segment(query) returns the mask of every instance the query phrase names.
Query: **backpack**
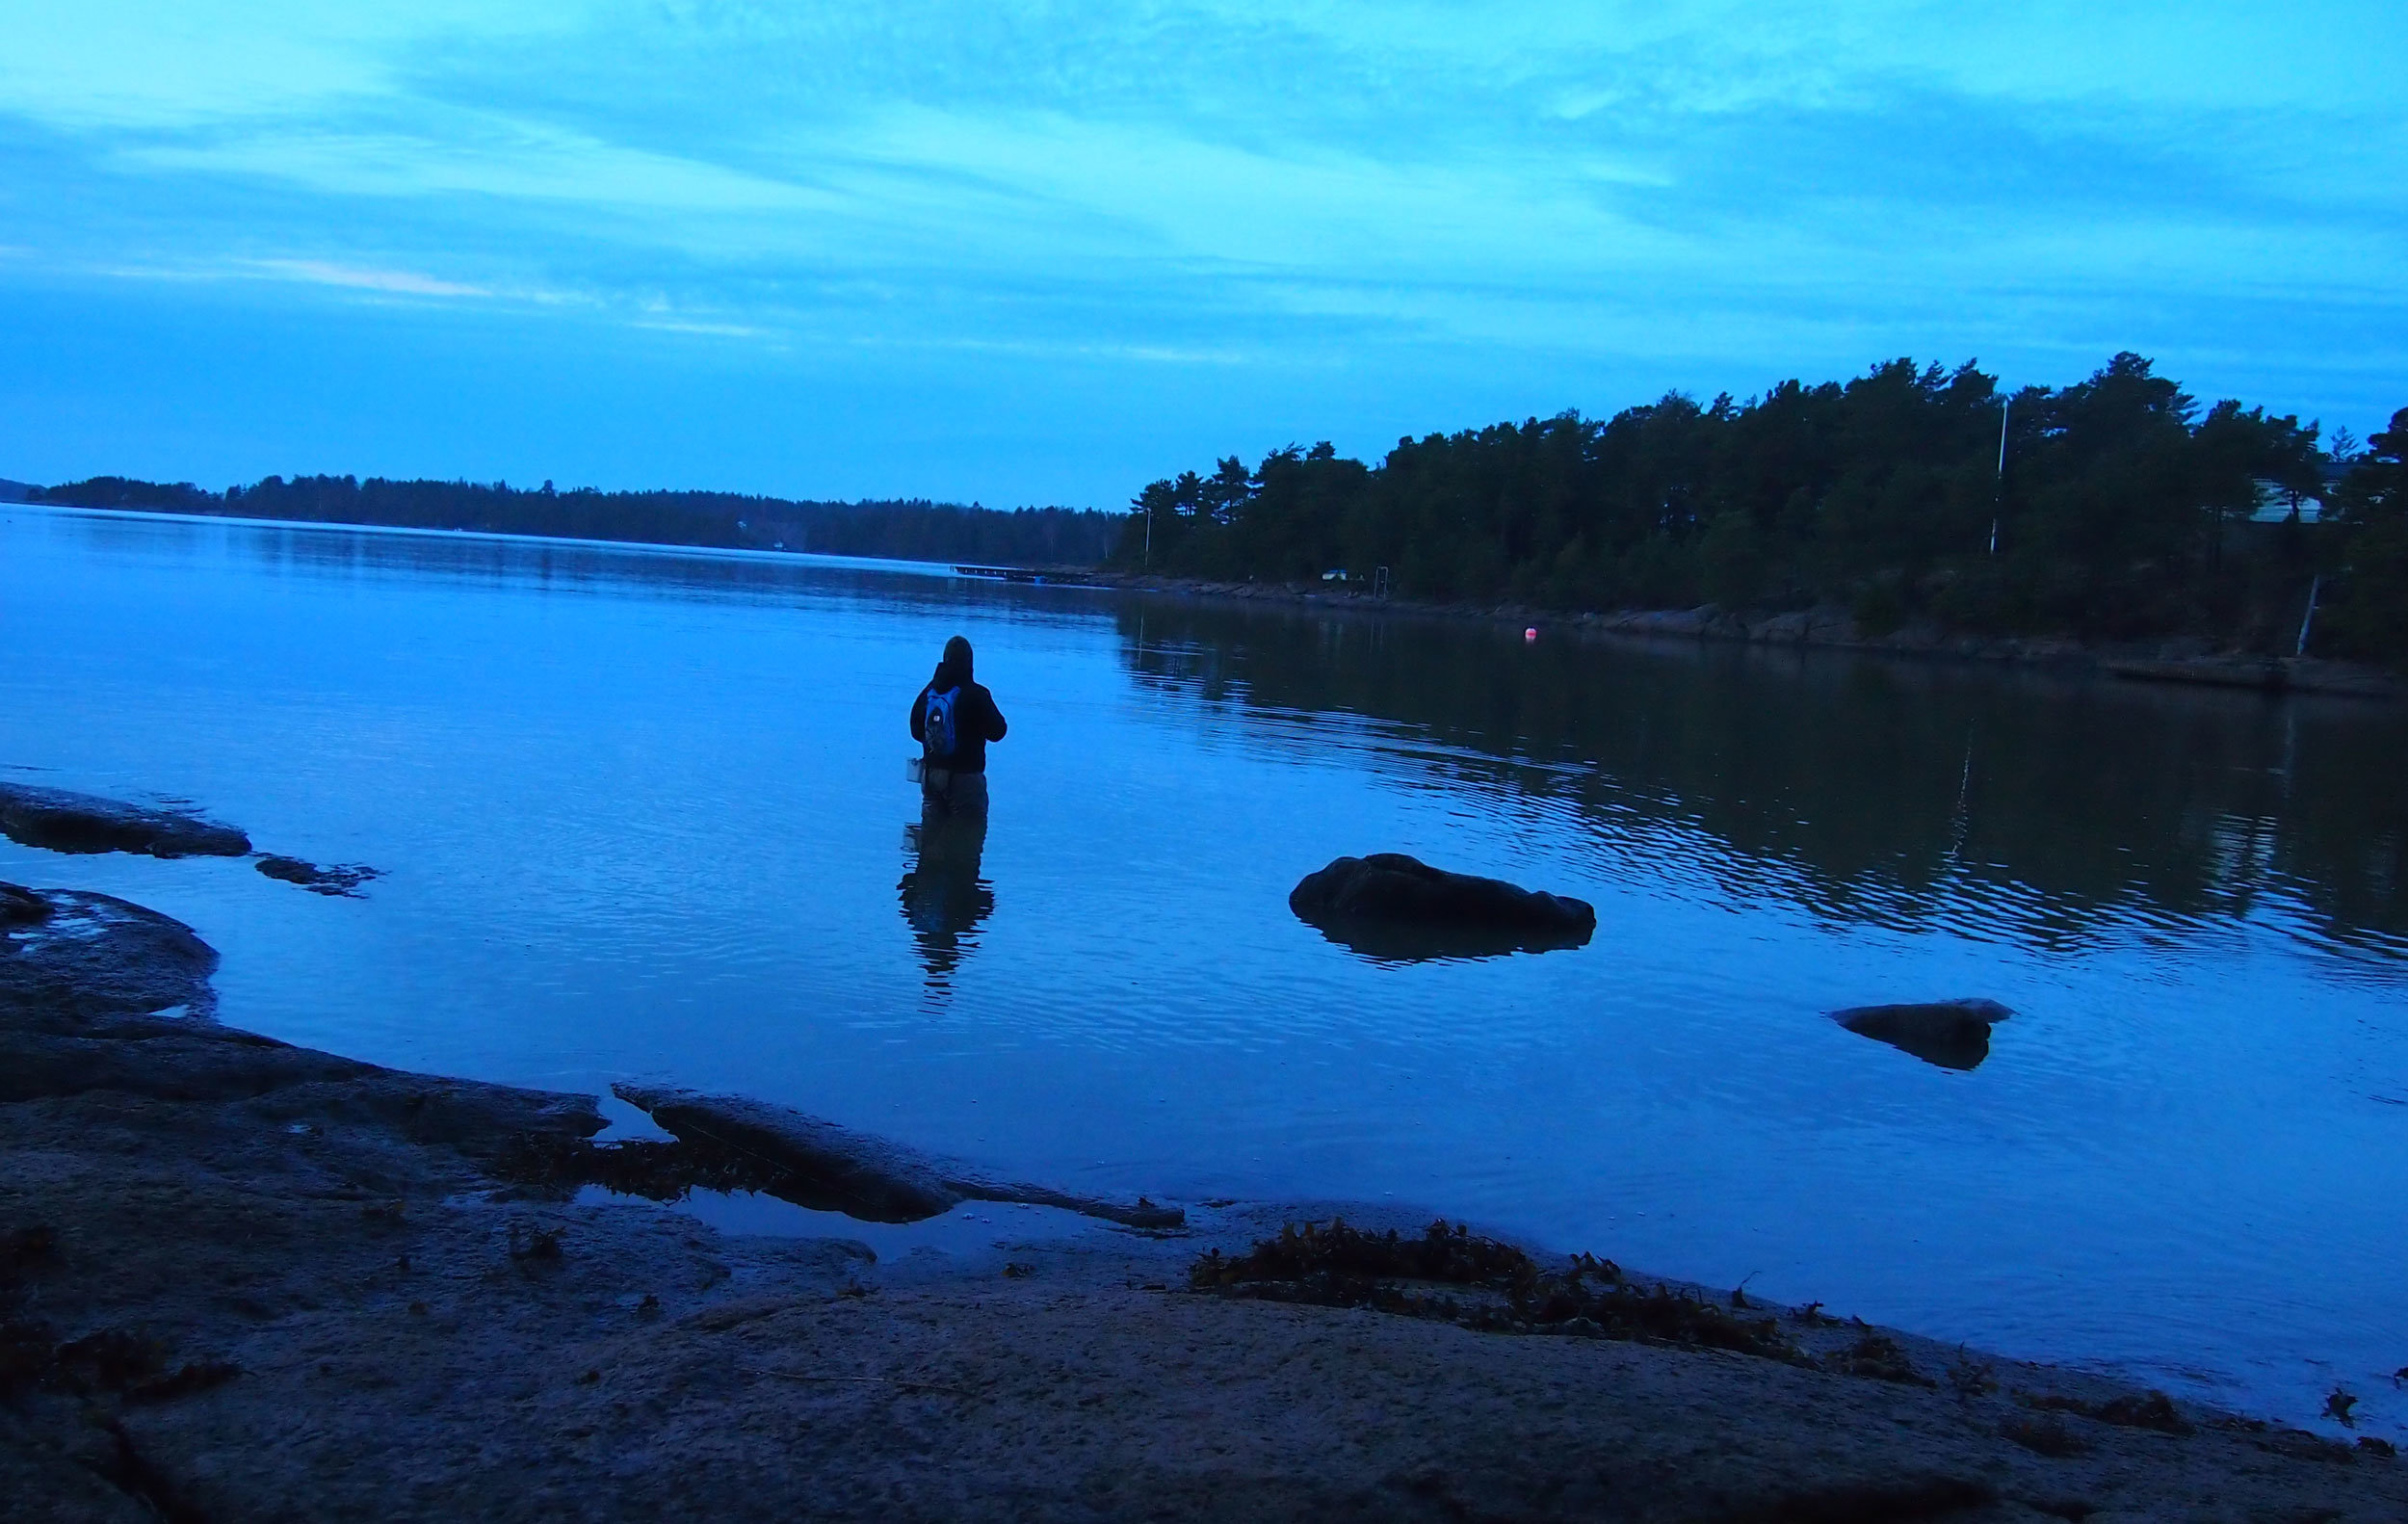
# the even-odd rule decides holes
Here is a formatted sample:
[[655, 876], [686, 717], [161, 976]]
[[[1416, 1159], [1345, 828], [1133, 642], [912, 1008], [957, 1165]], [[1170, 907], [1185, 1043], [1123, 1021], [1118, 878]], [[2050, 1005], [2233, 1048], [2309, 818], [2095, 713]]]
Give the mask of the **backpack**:
[[956, 709], [963, 691], [959, 685], [940, 693], [931, 686], [927, 695], [924, 727], [924, 755], [929, 761], [941, 764], [950, 760], [955, 754], [957, 743]]

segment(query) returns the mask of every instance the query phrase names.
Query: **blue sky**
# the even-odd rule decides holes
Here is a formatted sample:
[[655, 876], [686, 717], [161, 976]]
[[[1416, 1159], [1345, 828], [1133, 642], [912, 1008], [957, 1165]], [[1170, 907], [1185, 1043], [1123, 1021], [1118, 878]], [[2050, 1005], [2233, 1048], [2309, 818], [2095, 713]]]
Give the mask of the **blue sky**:
[[1576, 407], [1599, 415], [1677, 386], [1701, 395], [1850, 374], [1881, 356], [1980, 360], [2016, 382], [2070, 381], [2130, 347], [2191, 386], [2368, 432], [2408, 402], [2408, 23], [2399, 4], [772, 4], [720, 0], [310, 5], [292, 0], [0, 0], [0, 475], [48, 482], [102, 471], [222, 483], [300, 470], [1109, 506], [1176, 468], [1321, 438], [1374, 456], [1402, 435]]

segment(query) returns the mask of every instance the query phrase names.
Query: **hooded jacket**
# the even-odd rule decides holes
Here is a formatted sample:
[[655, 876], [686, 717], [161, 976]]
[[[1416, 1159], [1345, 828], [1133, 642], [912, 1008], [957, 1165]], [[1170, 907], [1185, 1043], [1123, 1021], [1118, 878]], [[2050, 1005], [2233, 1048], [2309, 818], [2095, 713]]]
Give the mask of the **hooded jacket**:
[[949, 663], [940, 664], [929, 683], [915, 696], [910, 715], [910, 729], [913, 740], [925, 742], [928, 703], [931, 694], [960, 689], [955, 707], [956, 744], [953, 757], [941, 765], [957, 774], [983, 774], [986, 744], [1004, 739], [1008, 726], [989, 691]]

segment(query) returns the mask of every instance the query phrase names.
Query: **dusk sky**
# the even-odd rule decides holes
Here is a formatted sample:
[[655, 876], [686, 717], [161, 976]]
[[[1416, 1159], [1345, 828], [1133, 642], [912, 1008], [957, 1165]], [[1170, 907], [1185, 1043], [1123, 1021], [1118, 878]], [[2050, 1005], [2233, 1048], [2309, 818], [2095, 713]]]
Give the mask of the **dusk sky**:
[[2140, 350], [2205, 399], [2227, 395], [2366, 433], [2408, 402], [2408, 21], [2398, 0], [2298, 4], [1427, 4], [878, 5], [448, 0], [377, 7], [277, 0], [0, 0], [0, 476], [49, 483], [104, 471], [222, 486], [272, 472], [334, 472], [1116, 507], [1151, 478], [1295, 441], [1376, 457], [1400, 436], [1574, 408], [1602, 415], [1670, 389], [1747, 395], [1783, 377], [1843, 378], [1886, 355], [1983, 363], [2014, 383], [2076, 381], [2119, 349]]

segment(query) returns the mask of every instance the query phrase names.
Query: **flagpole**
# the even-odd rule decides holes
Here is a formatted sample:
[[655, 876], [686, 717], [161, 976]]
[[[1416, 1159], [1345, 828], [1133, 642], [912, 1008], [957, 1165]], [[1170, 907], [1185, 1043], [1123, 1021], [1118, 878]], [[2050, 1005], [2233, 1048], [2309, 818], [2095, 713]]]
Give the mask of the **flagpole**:
[[1994, 557], [1996, 553], [1999, 528], [1999, 517], [2002, 505], [2003, 484], [2003, 470], [2007, 446], [2008, 421], [2011, 411], [2011, 395], [2002, 400], [2002, 425], [1999, 449], [1996, 484], [1994, 489], [1994, 513], [1989, 536], [1988, 554]]

